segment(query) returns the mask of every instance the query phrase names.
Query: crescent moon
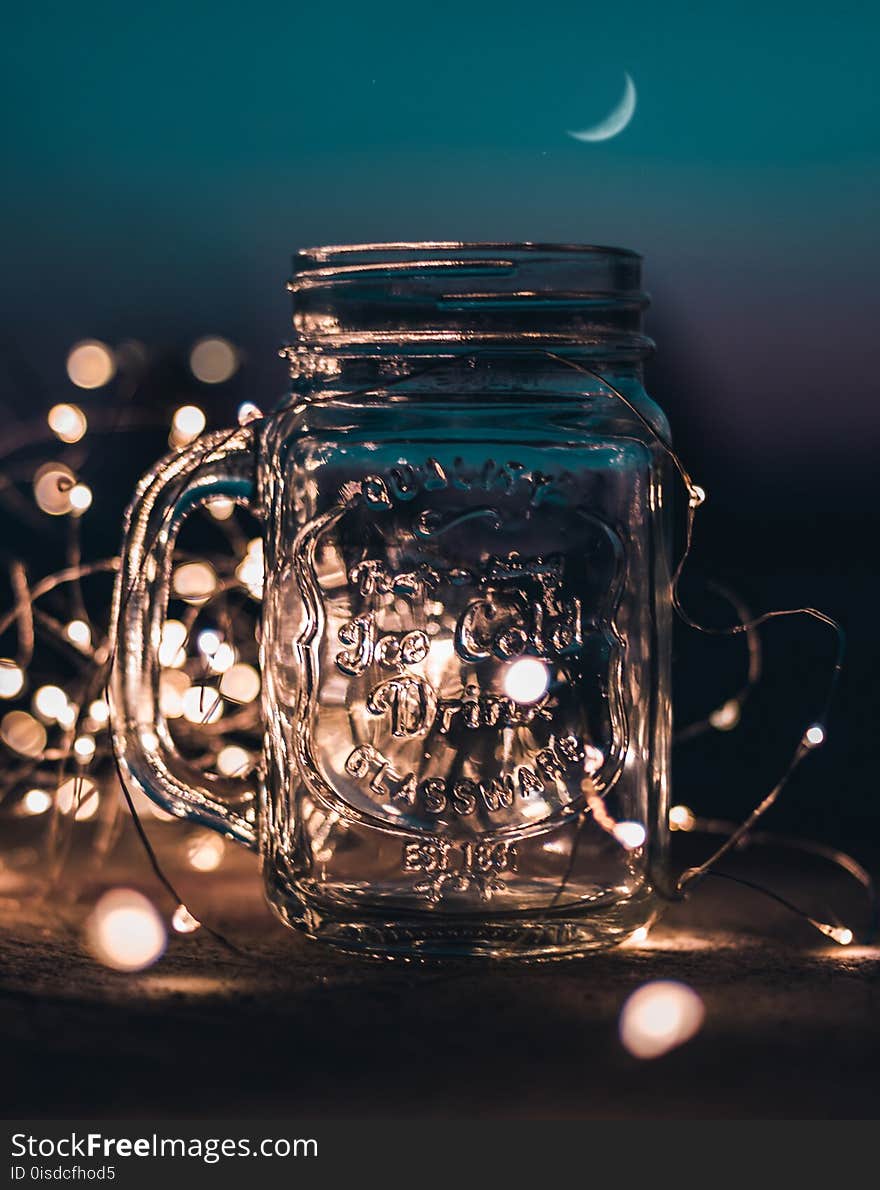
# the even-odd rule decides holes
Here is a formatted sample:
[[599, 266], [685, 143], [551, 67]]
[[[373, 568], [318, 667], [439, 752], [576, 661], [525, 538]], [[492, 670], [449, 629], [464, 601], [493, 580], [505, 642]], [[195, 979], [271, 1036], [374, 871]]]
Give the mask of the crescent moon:
[[636, 87], [630, 74], [625, 72], [625, 86], [623, 95], [618, 104], [604, 120], [590, 128], [580, 131], [568, 131], [567, 135], [579, 141], [593, 143], [607, 140], [619, 134], [627, 127], [635, 112], [637, 100]]

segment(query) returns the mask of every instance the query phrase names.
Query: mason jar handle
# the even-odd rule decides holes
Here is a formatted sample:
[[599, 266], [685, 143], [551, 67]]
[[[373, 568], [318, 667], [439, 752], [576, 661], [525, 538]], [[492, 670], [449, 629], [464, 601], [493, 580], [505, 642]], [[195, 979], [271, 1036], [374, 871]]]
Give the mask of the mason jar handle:
[[130, 792], [138, 789], [171, 814], [200, 823], [254, 849], [257, 844], [256, 810], [257, 788], [252, 779], [216, 776], [199, 770], [178, 753], [159, 703], [160, 670], [159, 647], [167, 612], [172, 561], [176, 537], [185, 518], [213, 497], [222, 496], [253, 508], [256, 470], [256, 437], [253, 425], [201, 436], [189, 446], [165, 457], [142, 478], [126, 516], [122, 560], [115, 588], [113, 607], [113, 656], [108, 686], [114, 750], [122, 779]]

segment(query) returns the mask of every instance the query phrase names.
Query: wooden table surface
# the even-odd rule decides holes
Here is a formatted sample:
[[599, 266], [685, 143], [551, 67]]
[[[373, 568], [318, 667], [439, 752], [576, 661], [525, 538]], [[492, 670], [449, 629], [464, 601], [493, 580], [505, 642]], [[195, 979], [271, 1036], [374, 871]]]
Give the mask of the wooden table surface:
[[[254, 860], [236, 851], [216, 874], [179, 874], [187, 902], [197, 915], [226, 931], [243, 953], [228, 952], [203, 932], [172, 939], [164, 958], [144, 973], [122, 976], [95, 963], [83, 943], [82, 919], [97, 887], [118, 882], [120, 874], [102, 870], [77, 902], [0, 899], [0, 1104], [4, 1116], [147, 1117], [471, 1117], [876, 1118], [880, 1105], [880, 949], [864, 946], [838, 947], [753, 893], [719, 881], [670, 911], [645, 944], [560, 963], [526, 966], [481, 961], [423, 964], [353, 959], [324, 949], [282, 928], [264, 907]], [[653, 1061], [638, 1061], [622, 1050], [616, 1021], [626, 995], [646, 980], [683, 979], [703, 997], [707, 1016], [701, 1033], [681, 1048]], [[126, 882], [150, 891], [164, 911], [173, 907], [157, 895], [141, 858], [127, 859]], [[807, 875], [788, 872], [789, 884]]]

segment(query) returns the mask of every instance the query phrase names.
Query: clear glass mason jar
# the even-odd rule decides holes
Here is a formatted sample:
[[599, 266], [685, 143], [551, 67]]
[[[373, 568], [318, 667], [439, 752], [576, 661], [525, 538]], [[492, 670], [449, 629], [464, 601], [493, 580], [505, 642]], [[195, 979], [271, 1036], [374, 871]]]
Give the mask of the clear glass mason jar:
[[[115, 746], [126, 780], [176, 814], [204, 822], [261, 851], [267, 898], [285, 922], [343, 948], [377, 954], [554, 957], [619, 943], [654, 920], [667, 887], [671, 603], [668, 462], [657, 436], [668, 437], [665, 418], [642, 389], [642, 363], [653, 344], [643, 335], [639, 256], [620, 249], [528, 244], [394, 244], [310, 250], [294, 259], [290, 394], [269, 417], [232, 433], [209, 435], [168, 458], [143, 480], [130, 514], [117, 600], [117, 651], [112, 684]], [[247, 502], [263, 523], [265, 569], [261, 643], [265, 756], [258, 785], [197, 773], [179, 756], [158, 708], [157, 644], [166, 608], [173, 541], [182, 516], [217, 493]]]

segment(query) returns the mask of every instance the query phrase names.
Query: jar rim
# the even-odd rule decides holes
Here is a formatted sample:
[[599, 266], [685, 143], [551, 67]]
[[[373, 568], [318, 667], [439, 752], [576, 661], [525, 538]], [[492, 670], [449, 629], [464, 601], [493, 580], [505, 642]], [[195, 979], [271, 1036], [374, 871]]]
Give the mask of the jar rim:
[[[364, 242], [348, 244], [320, 245], [298, 249], [293, 258], [294, 272], [306, 271], [312, 266], [343, 264], [348, 257], [360, 259], [375, 255], [374, 263], [379, 264], [384, 257], [423, 252], [464, 253], [493, 251], [525, 256], [534, 253], [548, 254], [561, 258], [588, 255], [642, 261], [642, 255], [634, 250], [617, 246], [582, 243], [542, 241], [469, 240], [455, 241], [434, 240], [418, 241], [399, 241]], [[295, 276], [291, 285], [296, 284]]]

